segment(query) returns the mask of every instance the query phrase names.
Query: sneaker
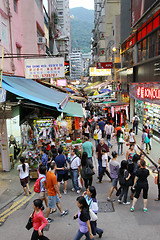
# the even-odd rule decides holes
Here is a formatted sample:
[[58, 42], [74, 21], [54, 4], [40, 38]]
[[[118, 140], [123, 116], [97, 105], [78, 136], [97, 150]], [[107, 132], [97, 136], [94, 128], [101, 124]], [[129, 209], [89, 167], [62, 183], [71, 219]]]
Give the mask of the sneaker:
[[80, 192], [80, 190], [77, 190], [77, 194], [81, 193]]
[[103, 233], [103, 231], [99, 234], [99, 238], [101, 238]]
[[64, 184], [64, 181], [62, 179], [61, 184]]
[[75, 188], [72, 188], [72, 192], [76, 191], [75, 190]]
[[69, 210], [65, 210], [65, 212], [64, 210], [62, 214], [61, 212], [61, 216], [64, 216], [68, 214], [69, 212]]
[[67, 190], [63, 190], [64, 194], [66, 195], [67, 194]]
[[122, 204], [120, 203], [122, 203], [121, 200], [118, 199], [118, 203]]
[[54, 220], [50, 218], [47, 219], [48, 223], [50, 223], [54, 221]]
[[132, 206], [130, 210], [132, 212], [134, 212], [134, 207]]
[[159, 197], [158, 199], [157, 197], [156, 199], [153, 200], [155, 201], [160, 201]]
[[127, 203], [123, 202], [123, 205], [129, 205], [131, 203], [129, 202], [125, 202]]
[[143, 208], [144, 213], [145, 213], [149, 210], [147, 208]]

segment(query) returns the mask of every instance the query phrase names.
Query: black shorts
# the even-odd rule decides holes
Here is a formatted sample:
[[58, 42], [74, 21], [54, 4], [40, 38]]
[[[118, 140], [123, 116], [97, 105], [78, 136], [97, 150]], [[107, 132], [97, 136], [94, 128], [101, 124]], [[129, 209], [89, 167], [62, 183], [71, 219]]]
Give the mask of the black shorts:
[[27, 177], [23, 179], [20, 179], [20, 182], [23, 187], [26, 187], [27, 182], [28, 184], [29, 177]]
[[67, 181], [68, 179], [68, 172], [67, 172], [63, 174], [57, 174], [57, 181], [60, 182], [63, 180], [63, 181]]

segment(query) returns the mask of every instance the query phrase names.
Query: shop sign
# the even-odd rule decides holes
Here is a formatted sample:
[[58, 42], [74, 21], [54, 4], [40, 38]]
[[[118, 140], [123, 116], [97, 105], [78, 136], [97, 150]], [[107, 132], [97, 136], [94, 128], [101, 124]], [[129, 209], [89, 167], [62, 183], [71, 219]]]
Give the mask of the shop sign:
[[59, 58], [48, 58], [30, 59], [25, 59], [25, 78], [28, 79], [33, 79], [50, 78], [58, 78], [63, 77], [65, 76], [64, 59], [65, 58], [61, 57]]
[[130, 97], [141, 101], [144, 101], [157, 104], [160, 104], [160, 83], [148, 83], [144, 84], [131, 84], [130, 87], [129, 93]]
[[2, 103], [6, 101], [6, 90], [3, 88], [1, 88], [0, 91], [0, 103]]
[[78, 130], [79, 128], [79, 117], [75, 117], [75, 130]]
[[61, 87], [66, 86], [67, 86], [67, 80], [65, 79], [59, 79], [56, 81], [56, 85]]
[[100, 40], [106, 39], [105, 38], [105, 33], [99, 33]]
[[92, 76], [110, 76], [111, 74], [111, 69], [98, 69], [95, 67], [90, 67], [89, 72], [91, 77]]
[[109, 69], [113, 68], [113, 62], [98, 62], [97, 65], [97, 69]]

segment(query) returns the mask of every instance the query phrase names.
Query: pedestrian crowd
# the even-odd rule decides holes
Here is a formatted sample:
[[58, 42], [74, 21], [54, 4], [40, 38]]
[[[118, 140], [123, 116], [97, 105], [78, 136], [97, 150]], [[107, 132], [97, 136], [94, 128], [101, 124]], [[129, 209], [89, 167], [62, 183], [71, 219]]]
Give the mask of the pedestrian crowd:
[[[63, 209], [61, 202], [62, 182], [64, 183], [64, 187], [63, 191], [64, 195], [68, 194], [68, 188], [67, 184], [70, 177], [72, 181], [72, 186], [71, 191], [75, 192], [79, 195], [76, 199], [77, 203], [78, 211], [72, 219], [79, 219], [79, 229], [74, 239], [75, 240], [81, 239], [84, 234], [87, 239], [93, 239], [97, 233], [100, 239], [103, 234], [103, 230], [97, 227], [98, 202], [96, 196], [96, 189], [93, 185], [93, 177], [95, 173], [93, 158], [95, 149], [98, 166], [97, 184], [101, 184], [105, 173], [108, 177], [111, 183], [111, 187], [106, 200], [112, 202], [116, 201], [112, 197], [113, 192], [116, 191], [117, 200], [119, 204], [127, 205], [131, 204], [130, 212], [134, 212], [136, 203], [140, 196], [141, 191], [143, 190], [143, 211], [147, 213], [147, 204], [149, 184], [148, 183], [149, 170], [146, 168], [146, 164], [143, 152], [146, 146], [147, 154], [151, 148], [151, 139], [152, 137], [150, 129], [145, 125], [143, 130], [141, 146], [141, 152], [138, 152], [136, 137], [138, 130], [139, 119], [136, 114], [132, 121], [132, 127], [129, 131], [128, 124], [124, 126], [114, 126], [112, 122], [106, 119], [95, 116], [85, 121], [82, 126], [82, 135], [84, 141], [81, 150], [81, 156], [77, 156], [76, 151], [72, 146], [70, 159], [64, 154], [61, 146], [57, 149], [53, 146], [49, 150], [43, 146], [41, 150], [41, 162], [38, 170], [39, 198], [33, 201], [33, 207], [34, 211], [31, 216], [34, 230], [32, 235], [31, 240], [40, 239], [49, 239], [43, 235], [43, 228], [54, 220], [49, 216], [59, 209], [61, 217], [69, 214], [69, 210]], [[20, 175], [20, 181], [26, 195], [31, 193], [28, 182], [29, 178], [29, 165], [25, 162], [25, 158], [20, 158], [21, 163], [17, 168]], [[158, 198], [154, 200], [160, 201], [160, 158], [159, 160], [159, 166], [152, 171], [157, 173]], [[116, 159], [121, 153], [124, 157], [120, 164]], [[125, 143], [128, 147], [125, 157], [123, 151]], [[117, 151], [111, 150], [115, 144], [117, 142]], [[43, 211], [46, 207], [46, 212], [44, 218]], [[92, 143], [91, 138], [94, 139], [95, 144]], [[85, 191], [82, 192], [84, 182]], [[129, 188], [131, 190], [128, 198]]]

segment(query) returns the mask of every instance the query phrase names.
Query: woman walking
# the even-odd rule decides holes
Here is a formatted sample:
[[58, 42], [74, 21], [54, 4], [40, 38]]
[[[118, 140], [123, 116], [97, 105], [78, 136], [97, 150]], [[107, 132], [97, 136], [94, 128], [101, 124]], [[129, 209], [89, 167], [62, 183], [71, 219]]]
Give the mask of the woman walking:
[[[84, 181], [85, 187], [87, 190], [88, 186], [91, 186], [92, 184], [94, 172], [94, 168], [92, 163], [89, 159], [88, 161], [88, 154], [85, 152], [83, 152], [81, 162], [82, 170], [81, 175]], [[86, 168], [90, 168], [92, 170], [93, 174], [91, 175], [87, 175], [86, 170]]]
[[122, 130], [118, 130], [117, 133], [117, 137], [118, 151], [118, 155], [119, 157], [120, 149], [121, 147], [121, 156], [123, 153], [123, 145], [125, 142], [123, 132]]
[[[91, 210], [92, 208], [92, 210], [96, 215], [98, 212], [98, 205], [96, 197], [96, 190], [94, 186], [91, 186], [86, 189], [88, 190], [84, 192], [83, 195], [85, 198], [88, 205]], [[95, 237], [96, 233], [100, 236], [98, 237], [101, 238], [103, 233], [103, 230], [97, 227], [97, 221], [90, 221], [91, 229], [92, 229], [92, 233]]]
[[133, 190], [135, 188], [136, 191], [135, 194], [133, 201], [132, 206], [130, 210], [132, 212], [133, 212], [137, 201], [140, 195], [141, 191], [142, 189], [143, 191], [143, 198], [144, 204], [143, 211], [146, 212], [147, 212], [147, 207], [148, 191], [149, 187], [148, 185], [148, 181], [147, 179], [149, 175], [150, 174], [148, 169], [146, 169], [146, 162], [143, 160], [141, 160], [140, 165], [140, 169], [138, 169], [136, 175], [133, 186]]
[[129, 180], [131, 176], [130, 172], [129, 174], [127, 168], [128, 165], [126, 160], [124, 160], [121, 162], [121, 166], [119, 170], [119, 174], [118, 179], [119, 177], [119, 183], [121, 187], [121, 191], [118, 201], [120, 203], [122, 203], [121, 201], [123, 196], [123, 203], [125, 205], [131, 204], [129, 203], [131, 202], [127, 202], [127, 198], [129, 186]]
[[77, 214], [74, 215], [73, 219], [77, 219], [78, 217], [79, 223], [79, 229], [74, 239], [75, 240], [80, 240], [84, 234], [86, 236], [86, 240], [89, 240], [94, 238], [91, 231], [90, 221], [89, 211], [89, 207], [84, 197], [82, 196], [81, 196], [77, 198], [77, 205], [79, 209]]
[[96, 149], [99, 143], [99, 141], [102, 137], [102, 132], [99, 127], [99, 125], [96, 125], [96, 129], [94, 131], [94, 135], [95, 145]]
[[27, 189], [30, 195], [31, 193], [28, 182], [29, 180], [29, 167], [28, 163], [25, 163], [25, 159], [26, 158], [22, 157], [20, 159], [21, 164], [19, 165], [18, 165], [17, 169], [19, 172], [20, 182], [24, 190], [25, 194], [25, 196], [28, 196]]
[[34, 212], [32, 216], [30, 217], [32, 217], [33, 225], [34, 230], [31, 237], [31, 240], [49, 240], [48, 238], [43, 235], [43, 228], [47, 225], [48, 221], [46, 219], [43, 215], [43, 213], [41, 209], [42, 209], [42, 201], [39, 199], [35, 199], [33, 202], [33, 206]]
[[129, 134], [127, 140], [130, 144], [136, 144], [135, 133], [134, 135], [133, 129], [130, 129]]
[[85, 122], [83, 130], [84, 132], [84, 136], [88, 137], [89, 140], [89, 135], [91, 131], [90, 127], [88, 122]]

